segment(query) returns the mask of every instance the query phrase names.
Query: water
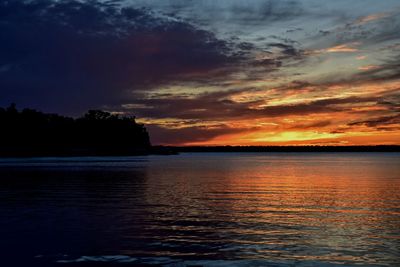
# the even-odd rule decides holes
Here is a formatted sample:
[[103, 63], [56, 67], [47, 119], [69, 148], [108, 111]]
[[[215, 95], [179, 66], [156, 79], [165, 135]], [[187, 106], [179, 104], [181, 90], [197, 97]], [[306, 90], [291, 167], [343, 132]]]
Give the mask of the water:
[[145, 157], [0, 159], [0, 258], [1, 266], [189, 266], [400, 266], [400, 153], [315, 153], [305, 154], [287, 153], [275, 154], [239, 153], [223, 154], [201, 153], [172, 156], [149, 156]]

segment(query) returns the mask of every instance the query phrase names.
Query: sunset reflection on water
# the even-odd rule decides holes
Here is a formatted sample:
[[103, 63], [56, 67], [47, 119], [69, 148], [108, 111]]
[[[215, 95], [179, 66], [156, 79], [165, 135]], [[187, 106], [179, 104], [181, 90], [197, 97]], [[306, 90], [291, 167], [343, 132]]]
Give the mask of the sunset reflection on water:
[[298, 263], [307, 266], [366, 265], [371, 266], [394, 266], [399, 264], [400, 224], [400, 155], [396, 153], [340, 153], [224, 154], [200, 153], [164, 157], [160, 156], [79, 161], [1, 162], [1, 213], [10, 215], [0, 222], [4, 240], [14, 240], [1, 245], [8, 255], [19, 255], [32, 265], [31, 259], [38, 255], [46, 262], [75, 264], [100, 260], [136, 264], [159, 264], [169, 266], [185, 266], [189, 264], [198, 264], [206, 266], [291, 266]]

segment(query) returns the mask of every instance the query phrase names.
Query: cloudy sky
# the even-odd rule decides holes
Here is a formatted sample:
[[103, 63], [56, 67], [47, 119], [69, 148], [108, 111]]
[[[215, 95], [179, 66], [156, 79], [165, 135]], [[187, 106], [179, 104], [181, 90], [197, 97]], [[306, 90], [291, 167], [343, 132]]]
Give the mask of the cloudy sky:
[[29, 107], [44, 111], [76, 116], [90, 109], [103, 109], [111, 112], [134, 115], [149, 128], [153, 144], [186, 145], [309, 145], [400, 144], [400, 2], [396, 0], [337, 0], [333, 1], [305, 0], [140, 0], [110, 1], [0, 0], [0, 106], [6, 106], [15, 101], [20, 108]]

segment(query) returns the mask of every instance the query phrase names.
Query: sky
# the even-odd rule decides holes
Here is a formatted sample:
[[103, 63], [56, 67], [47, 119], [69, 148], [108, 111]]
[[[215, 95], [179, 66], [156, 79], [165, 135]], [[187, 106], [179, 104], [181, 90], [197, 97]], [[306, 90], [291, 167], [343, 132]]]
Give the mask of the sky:
[[51, 113], [77, 116], [90, 109], [101, 109], [121, 115], [134, 115], [139, 122], [146, 124], [153, 144], [162, 145], [355, 145], [400, 144], [400, 2], [396, 0], [337, 0], [333, 1], [307, 0], [138, 0], [112, 1], [0, 0], [0, 107], [15, 103], [21, 108], [28, 107]]

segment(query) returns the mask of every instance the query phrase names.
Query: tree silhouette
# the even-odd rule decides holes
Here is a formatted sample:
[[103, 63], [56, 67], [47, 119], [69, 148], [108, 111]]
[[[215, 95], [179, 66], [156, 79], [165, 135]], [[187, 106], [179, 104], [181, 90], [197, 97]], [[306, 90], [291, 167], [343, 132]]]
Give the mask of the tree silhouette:
[[18, 111], [15, 104], [11, 104], [7, 109], [0, 108], [0, 123], [1, 127], [0, 136], [0, 156], [19, 156], [42, 155], [130, 155], [147, 153], [151, 147], [149, 136], [145, 127], [141, 124], [136, 123], [135, 117], [123, 117], [99, 110], [90, 110], [81, 117], [76, 119], [55, 114], [47, 114], [31, 109], [26, 109]]

